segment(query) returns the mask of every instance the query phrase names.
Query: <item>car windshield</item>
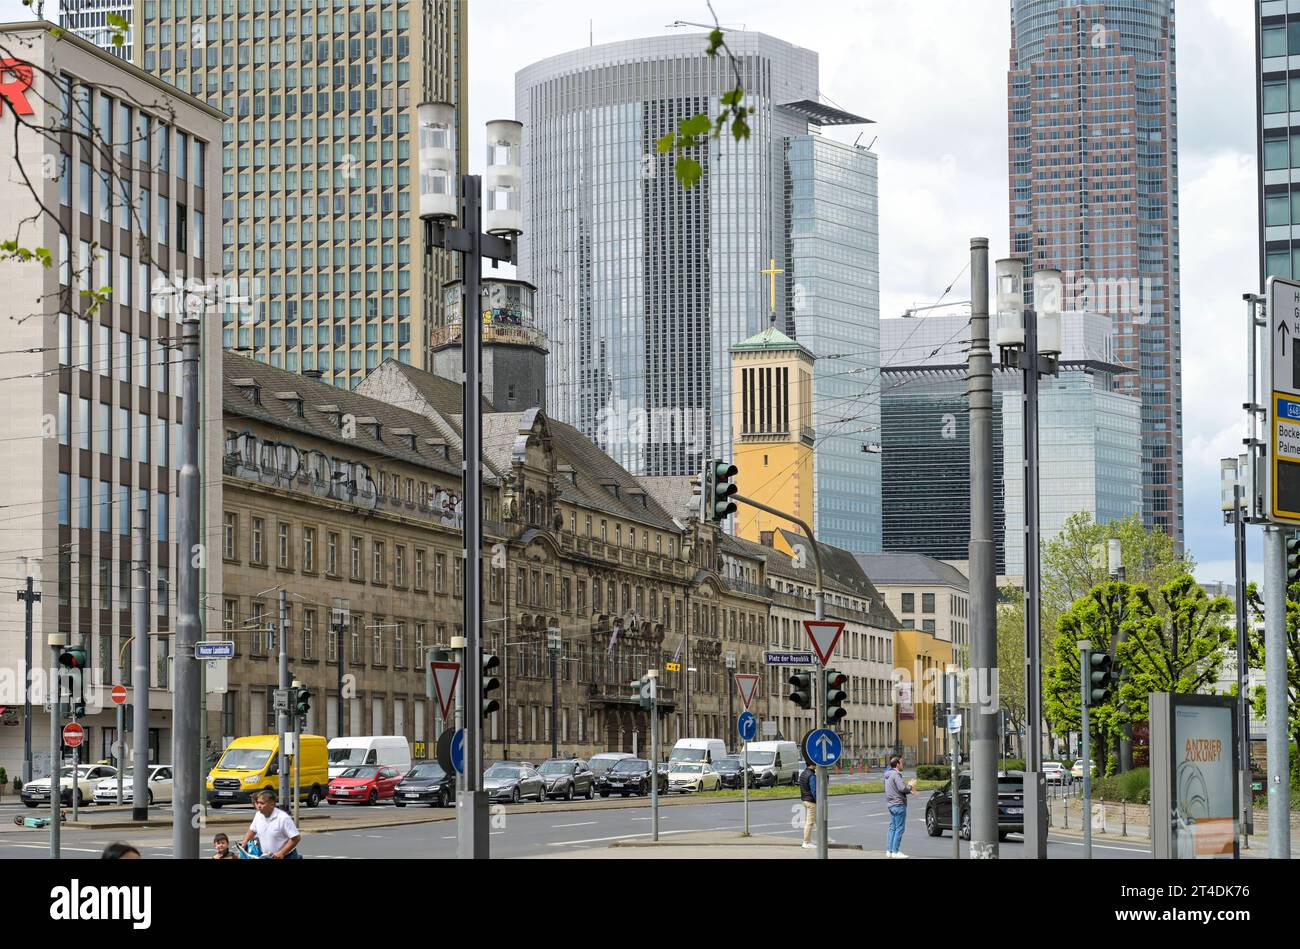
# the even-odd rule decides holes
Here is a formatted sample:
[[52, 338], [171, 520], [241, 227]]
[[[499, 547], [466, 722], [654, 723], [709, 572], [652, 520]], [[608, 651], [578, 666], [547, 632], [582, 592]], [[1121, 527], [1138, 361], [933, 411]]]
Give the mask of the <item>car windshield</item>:
[[590, 770], [597, 774], [601, 774], [611, 769], [616, 764], [618, 759], [602, 758], [604, 759], [593, 759], [590, 763]]
[[720, 759], [715, 765], [715, 769], [721, 771], [739, 771], [741, 766], [739, 761], [734, 759]]
[[485, 777], [492, 778], [517, 778], [522, 776], [522, 769], [518, 767], [498, 765], [494, 765], [485, 773]]
[[706, 760], [707, 754], [706, 750], [702, 749], [686, 748], [675, 748], [670, 755], [670, 762], [683, 761], [688, 761], [701, 762]]
[[328, 750], [329, 764], [333, 766], [348, 765], [360, 765], [365, 763], [367, 755], [367, 748], [332, 748]]
[[272, 751], [268, 749], [230, 749], [222, 756], [216, 768], [225, 770], [246, 771], [261, 771], [270, 759]]
[[684, 764], [676, 767], [672, 770], [679, 773], [688, 773], [697, 774], [702, 772], [702, 765], [690, 764]]
[[1018, 794], [1023, 792], [1023, 779], [1016, 777], [1008, 777], [1004, 776], [999, 778], [998, 783], [998, 789], [999, 793], [1013, 793]]
[[421, 764], [413, 768], [406, 776], [409, 779], [440, 779], [444, 777], [445, 773], [440, 765], [436, 764]]
[[752, 765], [766, 766], [774, 763], [775, 756], [775, 752], [767, 751], [751, 751], [748, 755], [748, 762]]
[[648, 764], [645, 760], [639, 759], [624, 759], [616, 764], [612, 770], [613, 772], [618, 773], [636, 772], [643, 771], [648, 769]]
[[361, 778], [366, 779], [375, 777], [379, 770], [377, 766], [366, 766], [362, 767], [355, 767], [349, 768], [340, 774], [339, 778]]
[[558, 761], [544, 762], [538, 769], [541, 774], [566, 774], [571, 772], [573, 766], [572, 762]]

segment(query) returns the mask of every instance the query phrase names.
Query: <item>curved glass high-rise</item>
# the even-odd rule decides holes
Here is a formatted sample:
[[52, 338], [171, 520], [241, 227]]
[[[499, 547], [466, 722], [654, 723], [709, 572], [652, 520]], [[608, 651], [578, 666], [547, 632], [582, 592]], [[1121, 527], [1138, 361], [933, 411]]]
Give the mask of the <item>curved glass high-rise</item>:
[[[706, 34], [662, 36], [579, 49], [531, 65], [516, 75], [516, 116], [525, 126], [524, 230], [518, 275], [538, 287], [538, 324], [552, 342], [547, 401], [551, 414], [578, 427], [625, 467], [639, 475], [697, 475], [706, 459], [730, 454], [731, 436], [730, 348], [773, 322], [825, 360], [814, 389], [818, 538], [856, 551], [880, 549], [879, 456], [865, 453], [862, 430], [878, 426], [878, 220], [875, 153], [822, 138], [820, 127], [867, 121], [822, 103], [816, 53], [762, 34], [734, 30], [727, 35], [750, 107], [751, 138], [737, 143], [729, 134], [703, 149], [704, 177], [688, 191], [674, 178], [674, 156], [657, 154], [656, 141], [696, 114], [718, 115], [720, 97], [737, 85], [728, 57], [709, 58]], [[790, 472], [768, 471], [761, 476], [780, 479]]]
[[1181, 544], [1183, 534], [1183, 481], [1175, 0], [1012, 0], [1012, 64], [1009, 76], [1010, 229], [1013, 255], [1028, 260], [1031, 267], [1061, 269], [1066, 284], [1066, 309], [1088, 310], [1112, 317], [1117, 362], [1138, 370], [1136, 375], [1116, 377], [1117, 390], [1141, 399], [1144, 522], [1165, 531]]

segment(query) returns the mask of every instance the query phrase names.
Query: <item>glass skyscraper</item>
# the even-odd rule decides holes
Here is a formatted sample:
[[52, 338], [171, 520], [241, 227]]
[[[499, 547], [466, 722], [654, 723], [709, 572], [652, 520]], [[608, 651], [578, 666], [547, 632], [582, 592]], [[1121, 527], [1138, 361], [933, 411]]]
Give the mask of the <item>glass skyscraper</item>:
[[[414, 139], [416, 106], [423, 101], [452, 101], [465, 121], [465, 11], [463, 0], [348, 0], [135, 0], [132, 22], [136, 65], [226, 112], [221, 151], [222, 271], [235, 295], [252, 299], [250, 308], [226, 311], [222, 343], [289, 371], [319, 371], [337, 386], [352, 387], [387, 357], [426, 366], [433, 312], [439, 307], [441, 283], [453, 276], [450, 256], [440, 251], [426, 259], [418, 221], [418, 172]], [[466, 165], [463, 128], [459, 137], [462, 168]]]
[[[718, 114], [719, 98], [737, 84], [727, 57], [709, 58], [705, 35], [655, 37], [580, 49], [528, 66], [516, 76], [516, 116], [524, 125], [524, 229], [519, 276], [538, 286], [538, 324], [552, 342], [547, 402], [553, 415], [578, 427], [627, 469], [648, 476], [693, 476], [709, 456], [725, 457], [731, 446], [730, 348], [773, 323], [826, 361], [817, 367], [817, 399], [826, 396], [824, 420], [872, 413], [874, 373], [841, 376], [857, 385], [852, 392], [821, 379], [822, 374], [874, 366], [878, 286], [875, 155], [821, 139], [821, 127], [867, 121], [820, 103], [817, 54], [762, 34], [733, 30], [726, 38], [736, 57], [751, 116], [752, 137], [738, 144], [728, 135], [702, 148], [703, 178], [689, 191], [674, 180], [674, 156], [658, 154], [654, 143], [694, 114]], [[831, 425], [828, 440], [818, 442], [816, 515], [819, 538], [856, 550], [879, 550], [878, 459], [866, 456], [848, 426]]]
[[125, 31], [124, 41], [121, 46], [115, 46], [112, 41], [114, 29], [108, 22], [108, 15], [113, 14], [121, 16], [129, 24], [133, 22], [134, 0], [61, 0], [59, 7], [59, 22], [61, 26], [103, 49], [129, 61], [133, 60], [133, 30], [129, 28]]
[[1293, 279], [1300, 274], [1300, 188], [1294, 188], [1292, 182], [1300, 182], [1300, 7], [1282, 0], [1256, 0], [1256, 13], [1259, 23], [1257, 76], [1260, 182], [1260, 283], [1261, 293], [1269, 275]]
[[1030, 269], [1054, 268], [1063, 271], [1067, 309], [1090, 310], [1112, 318], [1117, 361], [1139, 371], [1116, 379], [1116, 389], [1141, 399], [1143, 522], [1168, 533], [1181, 545], [1183, 534], [1183, 493], [1178, 173], [1175, 17], [1173, 0], [1012, 0], [1012, 63], [1009, 77], [1010, 227], [1013, 255], [1028, 260]]

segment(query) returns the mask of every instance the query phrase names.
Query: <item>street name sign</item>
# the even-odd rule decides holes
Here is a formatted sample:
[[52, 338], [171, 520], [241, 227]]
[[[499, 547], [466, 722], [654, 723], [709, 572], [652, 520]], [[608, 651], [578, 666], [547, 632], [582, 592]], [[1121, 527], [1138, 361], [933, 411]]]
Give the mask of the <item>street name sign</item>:
[[796, 651], [766, 651], [765, 656], [765, 664], [771, 666], [808, 666], [813, 664], [814, 658], [812, 652]]
[[1300, 525], [1300, 283], [1272, 276], [1267, 283], [1267, 318], [1268, 348], [1270, 352], [1268, 401], [1269, 409], [1269, 443], [1265, 490], [1265, 503], [1268, 519], [1276, 523]]
[[205, 641], [195, 643], [195, 658], [202, 660], [232, 660], [235, 655], [235, 642], [219, 642]]

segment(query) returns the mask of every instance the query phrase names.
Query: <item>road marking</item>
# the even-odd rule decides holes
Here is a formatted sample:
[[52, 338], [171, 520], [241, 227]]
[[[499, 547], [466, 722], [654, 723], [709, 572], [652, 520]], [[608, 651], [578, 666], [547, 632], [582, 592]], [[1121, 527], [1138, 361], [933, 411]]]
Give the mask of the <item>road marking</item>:
[[[48, 844], [8, 844], [4, 846], [8, 846], [17, 848], [43, 850], [47, 851], [50, 849]], [[60, 846], [60, 852], [102, 853], [101, 849], [92, 849]]]
[[[1149, 849], [1129, 847], [1124, 847], [1110, 846], [1093, 843], [1093, 848], [1139, 853], [1151, 853]], [[1049, 838], [1049, 842], [1060, 845], [1065, 845], [1083, 847], [1084, 845], [1082, 841], [1068, 841], [1057, 838]]]
[[[584, 822], [556, 825], [551, 825], [552, 829], [568, 828], [573, 827], [594, 825], [600, 822], [597, 821], [588, 821]], [[453, 838], [443, 838], [446, 839], [455, 839]]]
[[364, 835], [369, 839], [385, 839], [383, 835]]
[[[548, 845], [553, 847], [622, 840], [653, 837], [653, 833], [641, 833], [639, 834], [624, 834], [614, 836], [548, 843]], [[705, 833], [729, 830], [733, 828], [721, 827], [682, 830], [661, 831], [660, 835], [691, 833]]]

